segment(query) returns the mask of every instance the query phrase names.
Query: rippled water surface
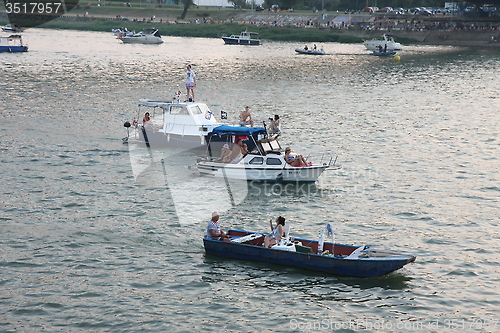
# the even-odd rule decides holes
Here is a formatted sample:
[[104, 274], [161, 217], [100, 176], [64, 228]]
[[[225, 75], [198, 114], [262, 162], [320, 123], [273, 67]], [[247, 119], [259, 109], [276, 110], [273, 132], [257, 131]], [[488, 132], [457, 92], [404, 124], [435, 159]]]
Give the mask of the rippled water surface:
[[[319, 57], [294, 54], [295, 43], [266, 43], [258, 47], [224, 46], [222, 40], [166, 37], [163, 45], [122, 45], [109, 33], [44, 30], [33, 29], [25, 33], [31, 50], [25, 54], [0, 54], [1, 82], [0, 168], [2, 177], [0, 212], [0, 332], [211, 332], [388, 331], [500, 331], [499, 204], [500, 135], [500, 56], [492, 51], [443, 47], [411, 46], [400, 52], [401, 62], [369, 56], [362, 45], [324, 44], [327, 55]], [[184, 85], [184, 69], [191, 62], [197, 75], [196, 99], [206, 102], [214, 111], [227, 110], [232, 121], [246, 104], [251, 106], [254, 118], [262, 120], [279, 113], [283, 120], [282, 143], [308, 155], [336, 154], [343, 167], [340, 171], [326, 171], [315, 185], [298, 186], [263, 184], [232, 184], [231, 190], [216, 180], [199, 177], [186, 168], [195, 161], [196, 151], [151, 150], [122, 144], [123, 122], [132, 118], [139, 98], [169, 98]], [[223, 227], [266, 232], [270, 215], [281, 214], [292, 223], [292, 235], [316, 238], [318, 229], [329, 221], [337, 230], [337, 242], [352, 244], [368, 244], [417, 254], [416, 262], [386, 276], [370, 279], [345, 278], [259, 263], [229, 260], [205, 255], [201, 239], [211, 210], [221, 211]]]

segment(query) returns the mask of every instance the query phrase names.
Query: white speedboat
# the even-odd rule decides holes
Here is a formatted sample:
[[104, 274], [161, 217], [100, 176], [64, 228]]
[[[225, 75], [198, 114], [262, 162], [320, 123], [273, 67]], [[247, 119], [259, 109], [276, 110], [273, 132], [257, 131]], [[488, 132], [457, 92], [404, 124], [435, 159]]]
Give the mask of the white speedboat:
[[390, 51], [395, 51], [402, 50], [403, 46], [399, 43], [395, 42], [394, 38], [391, 36], [387, 36], [385, 33], [382, 38], [383, 39], [376, 39], [368, 40], [363, 43], [366, 48], [367, 49], [373, 51], [378, 51], [381, 47], [383, 50]]
[[232, 35], [228, 37], [222, 37], [223, 41], [224, 40], [225, 44], [246, 45], [260, 45], [260, 39], [254, 38], [251, 36], [255, 36], [259, 33], [243, 31], [240, 35]]
[[[131, 123], [127, 121], [124, 125], [127, 129], [127, 136], [122, 140], [125, 142], [144, 142], [149, 146], [151, 145], [163, 147], [179, 147], [191, 149], [191, 148], [206, 147], [206, 139], [207, 135], [214, 128], [220, 125], [206, 104], [197, 102], [181, 102], [177, 99], [173, 101], [158, 101], [141, 99], [138, 104], [139, 105], [137, 117]], [[143, 124], [143, 117], [147, 111], [150, 116], [150, 120]]]
[[[241, 127], [222, 125], [213, 129], [209, 136], [209, 142], [207, 146], [207, 156], [200, 157], [193, 168], [202, 175], [250, 181], [275, 182], [315, 182], [326, 168], [341, 169], [340, 165], [333, 163], [331, 157], [318, 163], [309, 162], [306, 166], [294, 167], [287, 163], [283, 151], [277, 138], [267, 138], [265, 128], [249, 127]], [[238, 154], [239, 146], [231, 143], [241, 139], [248, 146], [249, 154], [225, 163], [218, 155], [226, 143], [232, 147], [228, 147]]]
[[157, 29], [145, 29], [145, 30], [135, 34], [124, 34], [117, 37], [124, 43], [128, 43], [149, 44], [159, 44], [163, 43], [161, 36]]
[[21, 35], [9, 35], [11, 36], [4, 37], [0, 37], [0, 52], [26, 52], [28, 51], [28, 47], [27, 45], [23, 43]]
[[22, 32], [21, 26], [20, 28], [17, 24], [8, 24], [5, 26], [1, 27], [2, 31], [7, 32], [13, 33], [17, 33]]

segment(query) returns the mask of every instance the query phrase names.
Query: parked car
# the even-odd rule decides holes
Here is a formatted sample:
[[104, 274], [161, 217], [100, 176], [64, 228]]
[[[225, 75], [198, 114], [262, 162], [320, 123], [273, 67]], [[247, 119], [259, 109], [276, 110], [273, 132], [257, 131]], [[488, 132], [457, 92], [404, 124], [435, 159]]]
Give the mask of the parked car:
[[429, 16], [435, 15], [429, 10], [427, 9], [421, 9], [419, 12], [420, 15]]
[[374, 8], [372, 7], [365, 7], [363, 10], [363, 12], [367, 12], [371, 13], [375, 12]]
[[390, 13], [394, 12], [393, 8], [391, 7], [384, 7], [377, 12], [383, 12]]

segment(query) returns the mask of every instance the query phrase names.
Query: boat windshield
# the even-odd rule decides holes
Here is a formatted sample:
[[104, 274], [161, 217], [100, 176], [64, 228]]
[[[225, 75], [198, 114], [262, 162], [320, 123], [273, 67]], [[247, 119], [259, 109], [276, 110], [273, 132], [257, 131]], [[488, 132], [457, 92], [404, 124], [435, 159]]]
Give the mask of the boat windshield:
[[171, 106], [170, 110], [170, 114], [173, 115], [189, 115], [189, 113], [187, 109], [187, 107], [183, 106]]

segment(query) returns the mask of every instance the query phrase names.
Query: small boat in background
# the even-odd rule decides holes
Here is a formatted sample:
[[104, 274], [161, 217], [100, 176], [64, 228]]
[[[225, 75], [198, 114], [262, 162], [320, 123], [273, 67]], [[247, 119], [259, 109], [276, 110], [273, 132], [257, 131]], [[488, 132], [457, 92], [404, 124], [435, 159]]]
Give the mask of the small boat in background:
[[326, 52], [322, 49], [318, 50], [310, 49], [295, 49], [296, 52], [300, 54], [317, 55], [324, 55], [325, 53]]
[[145, 30], [135, 34], [126, 34], [126, 33], [119, 35], [118, 39], [120, 39], [123, 43], [152, 44], [159, 44], [163, 43], [161, 36], [157, 29], [143, 29]]
[[[170, 101], [165, 101], [141, 99], [138, 104], [139, 107], [137, 115], [131, 123], [127, 121], [123, 124], [127, 129], [127, 137], [123, 138], [124, 143], [135, 142], [145, 143], [147, 146], [152, 145], [162, 147], [168, 147], [197, 148], [206, 146], [206, 138], [208, 134], [214, 128], [221, 125], [205, 103], [193, 102], [182, 102], [177, 99]], [[152, 117], [145, 123], [141, 119], [146, 112]]]
[[265, 234], [236, 230], [228, 230], [231, 242], [203, 238], [205, 253], [219, 256], [237, 259], [258, 261], [316, 271], [326, 274], [354, 277], [374, 277], [384, 275], [401, 268], [407, 264], [415, 261], [416, 256], [409, 254], [387, 250], [380, 250], [365, 246], [354, 246], [322, 241], [322, 237], [317, 241], [300, 238], [291, 238], [287, 235], [277, 244], [269, 248], [263, 246]]
[[380, 47], [388, 51], [395, 51], [402, 50], [403, 46], [399, 43], [395, 42], [394, 38], [385, 34], [384, 34], [381, 39], [374, 39], [366, 41], [363, 44], [368, 50], [375, 51]]
[[1, 27], [2, 31], [6, 32], [17, 33], [22, 32], [22, 28], [20, 27], [16, 24], [6, 24], [8, 25]]
[[255, 36], [259, 33], [243, 31], [240, 35], [232, 35], [228, 37], [222, 37], [223, 41], [224, 40], [225, 44], [238, 45], [260, 45], [260, 39], [254, 38], [251, 36]]
[[4, 37], [0, 37], [0, 52], [27, 52], [28, 50], [28, 46], [23, 43], [21, 35], [9, 35], [11, 36]]
[[391, 56], [396, 54], [398, 52], [391, 50], [393, 51], [385, 51], [381, 50], [383, 51], [374, 51], [371, 53], [369, 54], [376, 56], [383, 56], [381, 57], [387, 56]]
[[129, 35], [133, 35], [136, 33], [131, 31], [130, 31], [126, 28], [122, 28], [124, 27], [117, 29], [112, 29], [112, 34], [113, 32], [114, 36], [118, 38], [121, 37]]

